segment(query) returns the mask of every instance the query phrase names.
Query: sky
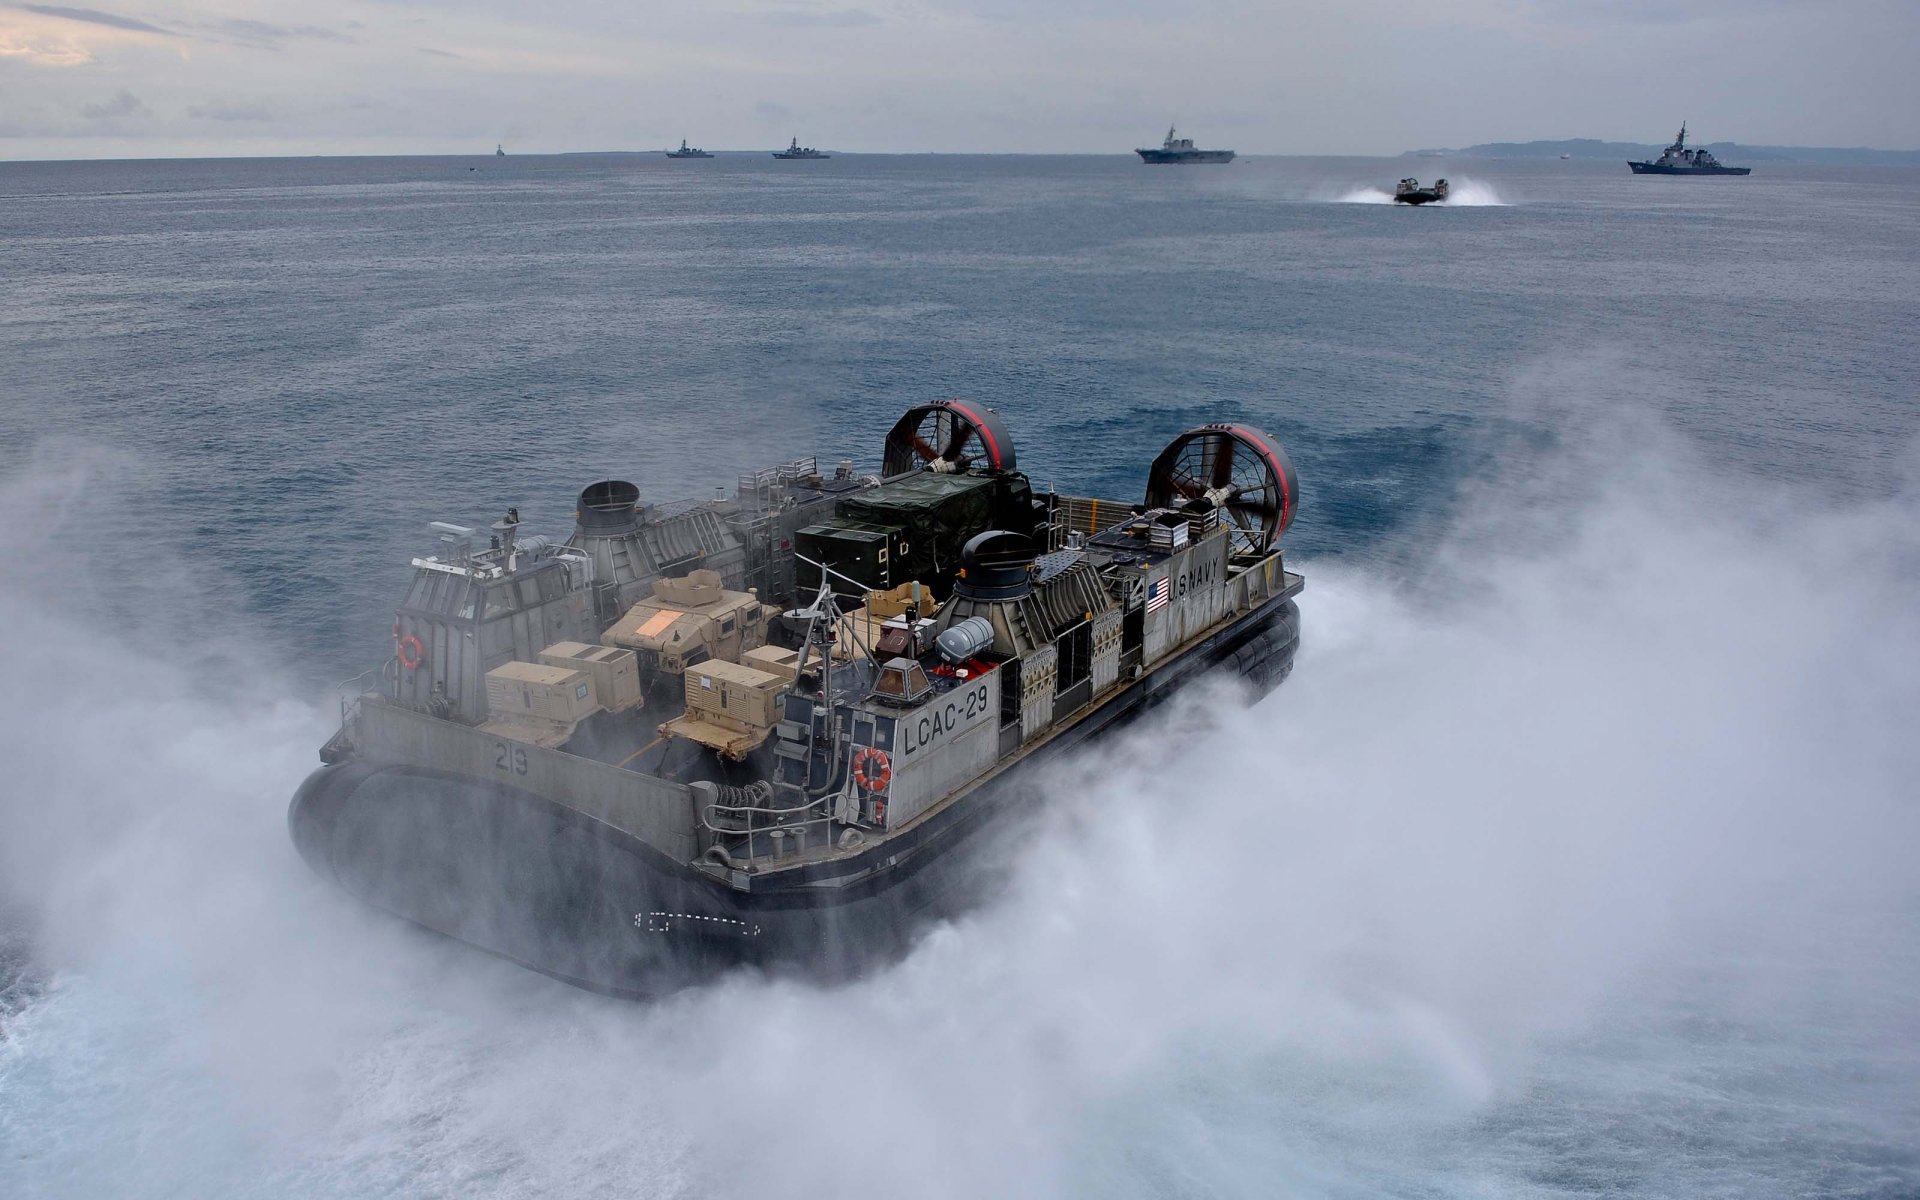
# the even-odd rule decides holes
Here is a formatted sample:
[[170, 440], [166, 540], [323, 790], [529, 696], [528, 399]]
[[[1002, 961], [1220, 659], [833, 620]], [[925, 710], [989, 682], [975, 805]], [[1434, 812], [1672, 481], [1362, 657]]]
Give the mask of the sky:
[[713, 149], [759, 149], [801, 141], [846, 152], [1120, 152], [1157, 142], [1171, 120], [1202, 143], [1253, 154], [1396, 154], [1409, 149], [1568, 136], [1663, 143], [1684, 117], [1699, 141], [1920, 148], [1920, 0], [1185, 0], [253, 0], [85, 0], [70, 4], [0, 2], [0, 159], [386, 153], [550, 152], [660, 148], [684, 137]]

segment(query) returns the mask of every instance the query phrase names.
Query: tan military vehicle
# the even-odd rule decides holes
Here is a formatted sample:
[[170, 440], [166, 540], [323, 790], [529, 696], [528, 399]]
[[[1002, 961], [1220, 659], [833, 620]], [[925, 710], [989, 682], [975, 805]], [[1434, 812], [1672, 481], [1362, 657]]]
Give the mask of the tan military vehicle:
[[632, 649], [638, 658], [642, 683], [646, 688], [681, 692], [687, 668], [713, 660], [738, 663], [743, 652], [765, 644], [767, 623], [774, 610], [762, 604], [754, 593], [726, 590], [719, 572], [702, 568], [682, 577], [667, 577], [656, 580], [650, 597], [634, 605], [602, 634], [602, 644]]

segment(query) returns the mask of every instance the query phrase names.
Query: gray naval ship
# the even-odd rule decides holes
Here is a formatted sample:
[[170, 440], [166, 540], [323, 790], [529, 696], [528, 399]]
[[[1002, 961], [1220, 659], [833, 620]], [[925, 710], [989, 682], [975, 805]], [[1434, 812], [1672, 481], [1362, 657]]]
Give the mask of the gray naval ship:
[[772, 156], [778, 159], [788, 160], [805, 159], [829, 159], [831, 155], [811, 147], [801, 147], [796, 137], [790, 140], [790, 145], [786, 150], [772, 152]]
[[951, 399], [910, 408], [888, 432], [878, 475], [803, 459], [741, 476], [731, 494], [707, 501], [649, 504], [631, 481], [603, 480], [584, 488], [566, 536], [523, 533], [517, 509], [485, 530], [436, 521], [434, 552], [414, 558], [388, 661], [343, 689], [342, 722], [290, 804], [291, 838], [313, 869], [376, 907], [578, 986], [631, 998], [664, 994], [740, 964], [831, 980], [905, 948], [924, 922], [980, 899], [1005, 857], [1006, 839], [1041, 802], [1035, 770], [1212, 673], [1237, 676], [1258, 696], [1289, 675], [1298, 641], [1300, 576], [1287, 569], [1279, 542], [1299, 506], [1299, 480], [1277, 440], [1243, 424], [1213, 424], [1183, 432], [1150, 461], [1140, 502], [1036, 492], [1016, 466], [1014, 442], [995, 410]]
[[1162, 146], [1158, 149], [1140, 148], [1135, 151], [1146, 164], [1191, 164], [1230, 163], [1235, 157], [1235, 150], [1209, 150], [1196, 148], [1191, 138], [1178, 138], [1175, 128], [1170, 126]]
[[667, 158], [674, 159], [708, 159], [716, 156], [712, 153], [700, 148], [691, 147], [684, 137], [678, 149], [670, 149], [664, 152]]
[[1656, 161], [1629, 161], [1630, 170], [1635, 174], [1679, 175], [1731, 175], [1744, 176], [1750, 174], [1751, 168], [1723, 166], [1712, 153], [1704, 149], [1691, 149], [1686, 146], [1687, 130], [1684, 122], [1674, 142], [1668, 146]]

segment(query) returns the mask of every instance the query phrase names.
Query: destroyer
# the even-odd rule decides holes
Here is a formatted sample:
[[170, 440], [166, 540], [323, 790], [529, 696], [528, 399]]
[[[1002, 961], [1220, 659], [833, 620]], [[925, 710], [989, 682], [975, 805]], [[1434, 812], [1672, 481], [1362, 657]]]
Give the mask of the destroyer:
[[801, 159], [829, 159], [831, 155], [810, 147], [801, 147], [795, 137], [790, 141], [790, 145], [786, 150], [773, 152], [773, 157], [786, 160]]
[[1431, 188], [1422, 188], [1417, 179], [1409, 177], [1401, 180], [1397, 183], [1393, 199], [1395, 203], [1402, 203], [1416, 206], [1424, 204], [1445, 201], [1451, 192], [1447, 180], [1439, 179]]
[[658, 995], [741, 963], [832, 978], [905, 946], [922, 921], [975, 899], [995, 861], [994, 838], [1036, 807], [1035, 768], [1219, 669], [1261, 695], [1288, 675], [1298, 642], [1300, 576], [1286, 569], [1279, 541], [1298, 509], [1298, 479], [1278, 442], [1242, 424], [1214, 424], [1183, 432], [1150, 461], [1142, 503], [1035, 493], [1017, 468], [1013, 440], [995, 411], [956, 399], [912, 407], [888, 432], [878, 475], [804, 459], [741, 477], [730, 497], [650, 505], [633, 483], [609, 479], [586, 487], [565, 540], [523, 533], [515, 509], [487, 531], [435, 522], [436, 552], [414, 559], [388, 662], [347, 687], [340, 726], [290, 805], [291, 836], [310, 866], [376, 906], [568, 982], [621, 996]]
[[1630, 170], [1636, 174], [1681, 175], [1731, 175], [1744, 176], [1750, 174], [1751, 168], [1721, 165], [1710, 151], [1703, 149], [1691, 149], [1686, 146], [1686, 127], [1684, 122], [1674, 142], [1668, 146], [1657, 161], [1629, 161]]
[[716, 157], [711, 153], [700, 148], [691, 148], [684, 137], [682, 142], [677, 150], [673, 149], [665, 151], [665, 156], [674, 159], [687, 159], [710, 158]]
[[1235, 158], [1235, 150], [1208, 150], [1196, 148], [1191, 138], [1177, 138], [1175, 129], [1170, 126], [1162, 145], [1159, 149], [1141, 148], [1135, 151], [1146, 164], [1190, 164], [1229, 163]]

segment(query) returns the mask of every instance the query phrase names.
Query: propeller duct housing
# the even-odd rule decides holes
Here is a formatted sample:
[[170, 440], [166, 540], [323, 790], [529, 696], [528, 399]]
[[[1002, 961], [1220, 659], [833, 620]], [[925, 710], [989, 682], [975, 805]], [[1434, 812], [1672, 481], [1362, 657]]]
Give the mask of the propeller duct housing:
[[1012, 472], [1017, 466], [1013, 440], [995, 411], [967, 400], [947, 399], [909, 408], [886, 437], [883, 466], [884, 474], [889, 477], [920, 469], [946, 473]]
[[1220, 423], [1190, 429], [1173, 440], [1151, 463], [1146, 499], [1147, 507], [1181, 509], [1216, 508], [1233, 539], [1233, 554], [1264, 556], [1291, 524], [1298, 510], [1300, 490], [1293, 464], [1275, 437], [1242, 424]]

